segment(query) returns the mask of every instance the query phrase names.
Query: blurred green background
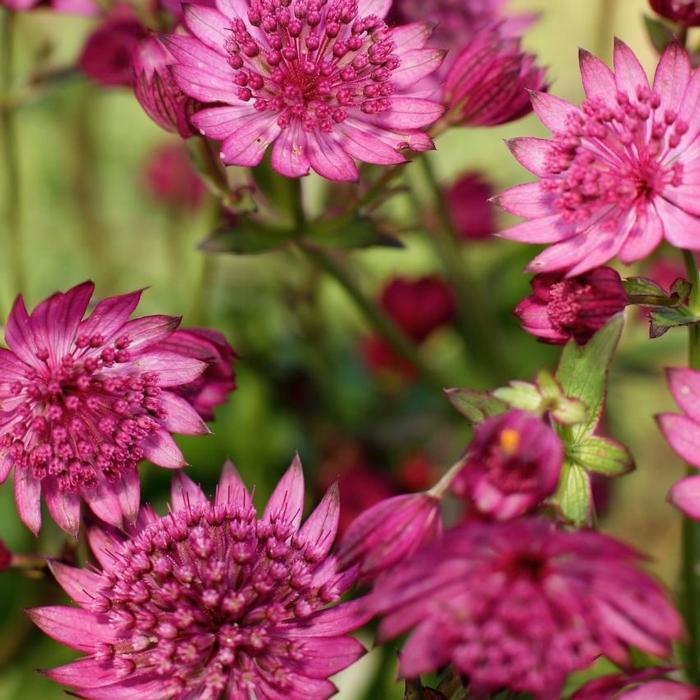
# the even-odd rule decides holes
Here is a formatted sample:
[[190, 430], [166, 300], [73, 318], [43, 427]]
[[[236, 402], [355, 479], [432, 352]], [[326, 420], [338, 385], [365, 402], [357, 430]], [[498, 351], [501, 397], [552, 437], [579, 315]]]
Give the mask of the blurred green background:
[[[231, 457], [262, 503], [296, 449], [301, 453], [313, 499], [336, 474], [355, 462], [396, 484], [402, 463], [417, 455], [424, 456], [438, 474], [458, 457], [470, 434], [465, 424], [440, 396], [421, 384], [404, 387], [374, 378], [364, 366], [357, 349], [365, 324], [335, 283], [319, 280], [304, 260], [289, 252], [247, 257], [206, 256], [195, 248], [207, 232], [210, 213], [180, 214], [148, 196], [142, 171], [154, 147], [170, 139], [147, 119], [128, 89], [102, 90], [77, 77], [26, 103], [18, 113], [18, 144], [21, 161], [22, 252], [28, 305], [91, 277], [100, 296], [147, 286], [140, 312], [184, 314], [183, 325], [210, 325], [225, 333], [239, 354], [238, 389], [218, 412], [212, 437], [182, 440], [191, 476], [212, 489], [224, 458]], [[680, 463], [659, 438], [652, 416], [671, 407], [660, 367], [682, 363], [686, 339], [681, 331], [650, 342], [639, 314], [630, 311], [622, 349], [612, 373], [606, 431], [631, 446], [638, 471], [611, 486], [610, 501], [599, 522], [603, 530], [637, 546], [651, 557], [649, 567], [673, 588], [678, 558], [679, 517], [665, 502], [666, 489], [683, 473]], [[527, 35], [524, 43], [549, 67], [553, 93], [575, 101], [581, 98], [576, 49], [582, 45], [608, 60], [614, 34], [629, 43], [651, 71], [655, 60], [643, 31], [644, 0], [512, 0], [512, 11], [541, 11], [541, 19]], [[0, 573], [0, 699], [63, 698], [63, 691], [34, 671], [68, 660], [72, 655], [31, 628], [21, 610], [41, 602], [63, 600], [53, 583]], [[520, 378], [530, 378], [540, 366], [553, 366], [558, 352], [524, 335], [511, 317], [511, 309], [530, 289], [521, 269], [533, 252], [526, 247], [495, 241], [464, 247], [464, 259], [497, 310], [492, 321]], [[505, 127], [486, 130], [454, 130], [441, 137], [433, 163], [446, 184], [466, 170], [481, 169], [499, 190], [526, 177], [508, 152], [503, 138], [544, 133], [534, 117]], [[71, 65], [92, 22], [39, 11], [19, 17], [17, 88], [39, 56], [48, 68]], [[403, 235], [404, 248], [353, 252], [351, 261], [363, 271], [363, 284], [371, 294], [393, 275], [416, 276], [439, 269], [423, 231]], [[457, 386], [487, 386], [481, 368], [469, 365], [455, 331], [446, 328], [421, 350]], [[0, 535], [14, 551], [60, 553], [62, 537], [48, 522], [39, 543], [17, 522], [10, 484], [0, 487]], [[392, 698], [399, 690], [368, 689], [377, 660], [373, 655], [343, 674], [341, 698]], [[147, 465], [142, 469], [145, 499], [164, 506], [169, 474]], [[6, 260], [0, 259], [0, 299], [4, 314], [14, 294]], [[386, 212], [402, 220], [411, 215], [406, 198], [398, 198]], [[304, 184], [312, 200], [322, 185], [311, 176]], [[406, 176], [422, 192], [420, 178], [409, 165]]]

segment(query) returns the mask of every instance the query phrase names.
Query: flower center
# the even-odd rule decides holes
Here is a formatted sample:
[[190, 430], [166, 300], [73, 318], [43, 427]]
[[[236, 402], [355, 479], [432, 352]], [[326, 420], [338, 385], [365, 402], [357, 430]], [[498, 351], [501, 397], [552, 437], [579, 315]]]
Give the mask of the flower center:
[[7, 450], [15, 468], [30, 469], [35, 479], [54, 478], [61, 491], [74, 491], [95, 485], [100, 474], [108, 478], [118, 478], [123, 471], [135, 468], [145, 455], [138, 445], [158, 428], [157, 419], [164, 415], [159, 398], [160, 392], [155, 374], [121, 375], [119, 366], [131, 360], [129, 337], [121, 336], [112, 344], [106, 345], [103, 337], [97, 334], [77, 337], [74, 350], [59, 360], [52, 358], [47, 350], [38, 350], [35, 355], [45, 365], [44, 369], [27, 369], [25, 381], [15, 381], [8, 388], [13, 397], [6, 402], [13, 403], [13, 425], [0, 439], [0, 449]]
[[676, 187], [682, 184], [683, 166], [675, 161], [682, 136], [688, 131], [688, 124], [670, 110], [661, 110], [659, 96], [646, 87], [640, 86], [633, 97], [618, 91], [615, 108], [611, 108], [599, 99], [584, 101], [580, 112], [568, 115], [566, 131], [555, 135], [545, 165], [549, 175], [542, 180], [542, 187], [552, 193], [554, 205], [566, 221], [585, 222], [602, 207], [616, 207], [622, 209], [647, 202], [671, 186]]
[[220, 693], [228, 686], [241, 689], [258, 687], [260, 673], [273, 688], [282, 691], [291, 688], [287, 673], [288, 663], [301, 661], [303, 644], [285, 635], [284, 624], [304, 619], [340, 596], [326, 576], [319, 582], [314, 575], [320, 558], [312, 545], [295, 535], [287, 523], [258, 521], [253, 507], [238, 507], [227, 503], [207, 506], [193, 506], [158, 520], [114, 552], [114, 565], [103, 573], [103, 584], [93, 606], [119, 634], [117, 643], [103, 646], [98, 656], [111, 661], [127, 675], [138, 669], [150, 669], [172, 684], [171, 693], [206, 689]]
[[286, 129], [294, 120], [307, 130], [331, 131], [334, 124], [345, 121], [349, 109], [359, 109], [366, 114], [373, 115], [389, 111], [393, 92], [392, 73], [400, 64], [394, 52], [395, 44], [388, 37], [386, 25], [376, 16], [358, 17], [358, 0], [252, 0], [247, 19], [256, 31], [252, 35], [240, 18], [232, 22], [226, 46], [229, 64], [234, 70], [238, 97], [245, 102], [252, 101], [257, 112], [279, 112], [278, 125]]
[[578, 283], [574, 281], [566, 280], [553, 284], [549, 290], [549, 298], [547, 304], [547, 312], [550, 322], [557, 328], [561, 330], [570, 330], [577, 322], [581, 306], [577, 300], [577, 295], [590, 296], [592, 291], [590, 285]]
[[[518, 431], [509, 428], [501, 431], [496, 439], [492, 443], [483, 458], [483, 463], [493, 483], [497, 486], [499, 491], [506, 493], [514, 493], [527, 490], [534, 487], [537, 482], [538, 466], [536, 462], [523, 459], [518, 451], [521, 443], [522, 437]], [[477, 455], [476, 459], [481, 460]]]

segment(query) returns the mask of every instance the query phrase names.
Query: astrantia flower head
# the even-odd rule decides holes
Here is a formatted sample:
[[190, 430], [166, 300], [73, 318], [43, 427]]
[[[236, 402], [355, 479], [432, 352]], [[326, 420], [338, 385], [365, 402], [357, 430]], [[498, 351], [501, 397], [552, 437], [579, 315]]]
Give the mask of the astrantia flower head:
[[354, 159], [384, 165], [404, 162], [403, 148], [423, 151], [433, 147], [429, 137], [419, 130], [435, 122], [443, 111], [441, 105], [416, 95], [416, 83], [436, 69], [442, 59], [441, 51], [423, 48], [431, 32], [426, 25], [416, 24], [388, 29], [383, 20], [391, 0], [218, 0], [217, 9], [188, 5], [183, 21], [193, 36], [169, 36], [168, 46], [177, 61], [173, 74], [184, 92], [200, 102], [220, 105], [199, 111], [190, 121], [206, 136], [222, 142], [221, 157], [225, 164], [248, 166], [259, 164], [268, 146], [272, 145], [272, 166], [286, 177], [305, 176], [311, 169], [331, 180], [357, 180], [358, 174]]
[[170, 67], [174, 63], [174, 59], [160, 41], [150, 35], [135, 48], [132, 59], [134, 76], [134, 90], [137, 99], [150, 118], [163, 129], [179, 134], [183, 138], [187, 138], [195, 133], [189, 120], [198, 107], [198, 103], [185, 95], [175, 83]]
[[686, 26], [695, 26], [700, 25], [700, 0], [650, 0], [651, 7], [659, 14], [673, 21]]
[[529, 511], [554, 492], [558, 483], [564, 456], [562, 444], [555, 432], [538, 417], [520, 410], [511, 410], [504, 414], [487, 419], [477, 427], [462, 467], [452, 483], [452, 489], [458, 496], [468, 499], [479, 512], [499, 520], [512, 519]]
[[95, 286], [88, 281], [64, 293], [53, 294], [28, 314], [21, 296], [17, 299], [6, 322], [5, 341], [9, 349], [0, 349], [0, 481], [4, 481], [13, 467], [16, 502], [21, 520], [36, 534], [41, 526], [40, 498], [43, 492], [52, 518], [68, 533], [77, 534], [82, 500], [103, 520], [116, 526], [135, 517], [139, 506], [139, 482], [136, 466], [143, 458], [166, 468], [185, 467], [185, 461], [170, 433], [201, 434], [208, 432], [205, 424], [188, 402], [172, 391], [195, 380], [208, 365], [200, 359], [159, 349], [158, 344], [168, 338], [180, 322], [176, 317], [157, 315], [128, 320], [140, 300], [141, 291], [100, 300], [89, 317], [83, 318]]
[[668, 47], [661, 58], [651, 87], [637, 57], [624, 43], [616, 41], [614, 55], [615, 73], [588, 52], [581, 52], [581, 70], [586, 99], [581, 108], [543, 92], [532, 95], [534, 110], [553, 135], [552, 139], [522, 138], [511, 141], [511, 149], [521, 164], [540, 178], [539, 182], [517, 186], [499, 197], [500, 204], [509, 212], [530, 219], [500, 234], [512, 240], [551, 245], [528, 266], [532, 272], [567, 271], [570, 276], [581, 274], [617, 257], [627, 264], [647, 257], [664, 238], [678, 248], [700, 249], [700, 200], [694, 174], [700, 160], [700, 151], [694, 147], [700, 128], [700, 71], [692, 72], [687, 52], [676, 43]]
[[124, 534], [114, 530], [94, 529], [89, 532], [90, 544], [102, 570], [79, 569], [54, 563], [53, 574], [79, 608], [58, 606], [30, 610], [31, 617], [50, 637], [87, 655], [76, 662], [47, 671], [48, 677], [75, 690], [81, 697], [99, 700], [128, 697], [149, 700], [200, 698], [216, 699], [285, 698], [292, 700], [325, 700], [337, 690], [328, 678], [354, 662], [365, 649], [347, 633], [365, 622], [357, 601], [327, 609], [353, 584], [355, 572], [337, 573], [334, 557], [329, 555], [338, 523], [338, 490], [332, 487], [301, 528], [305, 488], [300, 463], [295, 459], [273, 493], [261, 518], [257, 516], [249, 495], [232, 465], [225, 466], [214, 500], [209, 501], [199, 487], [180, 473], [174, 478], [169, 515], [160, 518], [149, 508], [143, 508], [135, 525]]
[[563, 274], [551, 273], [536, 275], [532, 281], [533, 294], [519, 303], [515, 310], [524, 330], [542, 341], [555, 344], [565, 344], [572, 336], [578, 344], [584, 344], [614, 316], [625, 308], [628, 299], [619, 274], [611, 268], [601, 267], [576, 277], [566, 278]]
[[477, 523], [449, 530], [439, 542], [429, 546], [379, 580], [369, 606], [382, 617], [380, 639], [385, 640], [413, 630], [400, 655], [400, 676], [413, 678], [451, 664], [459, 674], [469, 677], [470, 689], [477, 697], [505, 689], [532, 694], [536, 700], [558, 700], [567, 674], [590, 665], [601, 654], [621, 665], [628, 664], [630, 645], [654, 656], [667, 656], [671, 651], [671, 641], [682, 636], [681, 619], [658, 585], [635, 566], [638, 556], [625, 546], [597, 532], [558, 532], [546, 520], [526, 519], [503, 523]]
[[610, 675], [594, 679], [588, 682], [572, 696], [572, 700], [697, 700], [700, 696], [700, 690], [681, 682], [670, 680], [665, 677], [672, 669], [662, 668], [650, 668], [640, 671]]
[[160, 349], [199, 359], [207, 364], [205, 371], [192, 382], [177, 387], [172, 390], [188, 401], [203, 419], [210, 421], [214, 418], [213, 409], [225, 403], [236, 387], [233, 365], [237, 355], [224, 336], [219, 332], [203, 328], [188, 328], [177, 330], [160, 345]]
[[471, 172], [460, 176], [454, 184], [446, 190], [445, 195], [451, 218], [456, 231], [460, 238], [465, 241], [471, 241], [489, 238], [496, 230], [496, 219], [494, 205], [489, 201], [494, 194], [492, 185], [480, 172]]

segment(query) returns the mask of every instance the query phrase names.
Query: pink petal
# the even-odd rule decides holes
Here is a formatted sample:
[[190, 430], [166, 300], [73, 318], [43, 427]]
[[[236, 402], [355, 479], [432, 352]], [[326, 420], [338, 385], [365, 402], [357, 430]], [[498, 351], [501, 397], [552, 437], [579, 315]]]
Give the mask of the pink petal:
[[113, 643], [117, 640], [115, 634], [107, 623], [101, 623], [97, 614], [78, 608], [63, 606], [46, 606], [27, 610], [27, 614], [38, 627], [55, 640], [73, 649], [89, 653], [96, 651], [99, 645], [106, 643]]
[[700, 420], [700, 372], [686, 368], [670, 368], [666, 370], [667, 383], [670, 391], [677, 404], [682, 408], [682, 410], [692, 418]]
[[255, 113], [253, 107], [247, 103], [241, 103], [240, 105], [203, 109], [192, 116], [190, 121], [199, 130], [201, 134], [215, 140], [222, 141], [235, 133], [242, 119], [248, 119]]
[[140, 503], [140, 480], [138, 472], [136, 468], [122, 472], [118, 479], [113, 482], [113, 485], [121, 511], [127, 523], [133, 523], [136, 519], [139, 513]]
[[497, 236], [510, 240], [536, 244], [555, 243], [577, 237], [575, 227], [570, 223], [563, 221], [559, 214], [555, 214], [518, 224], [501, 232]]
[[114, 553], [120, 549], [124, 541], [117, 532], [107, 528], [107, 526], [95, 526], [87, 528], [88, 541], [92, 552], [104, 570], [110, 570], [115, 562]]
[[656, 210], [653, 206], [646, 206], [638, 212], [632, 228], [619, 252], [619, 258], [622, 263], [627, 264], [646, 258], [663, 241], [664, 226]]
[[220, 71], [205, 71], [198, 67], [190, 66], [186, 64], [175, 64], [172, 68], [172, 73], [177, 84], [185, 94], [202, 103], [214, 103], [218, 102], [229, 103], [235, 103], [239, 100], [238, 95], [238, 89], [231, 77], [222, 75]]
[[326, 557], [335, 539], [338, 527], [340, 509], [338, 483], [334, 483], [328, 490], [320, 503], [307, 519], [299, 532], [300, 537], [305, 541], [313, 545], [313, 550], [319, 558]]
[[668, 500], [690, 518], [700, 520], [700, 476], [690, 476], [676, 482], [669, 492]]
[[179, 471], [174, 476], [171, 483], [171, 497], [170, 501], [172, 509], [175, 512], [182, 510], [190, 510], [192, 506], [204, 506], [208, 505], [208, 500], [201, 488], [181, 471]]
[[696, 467], [700, 467], [700, 425], [687, 417], [675, 414], [665, 413], [657, 417], [658, 424], [666, 440], [677, 454], [688, 463]]
[[97, 485], [91, 488], [84, 488], [82, 491], [82, 496], [94, 514], [106, 523], [118, 528], [121, 528], [123, 524], [123, 514], [121, 504], [116, 491], [117, 485], [103, 477]]
[[227, 505], [236, 506], [242, 509], [250, 507], [252, 503], [252, 499], [234, 465], [231, 461], [227, 460], [223, 467], [221, 476], [216, 490], [215, 501], [215, 505]]
[[220, 155], [223, 162], [227, 165], [235, 165], [253, 167], [260, 163], [267, 148], [277, 138], [281, 131], [278, 121], [278, 114], [254, 113], [248, 117], [240, 119], [236, 130], [223, 142]]
[[22, 361], [41, 370], [45, 366], [37, 357], [37, 353], [42, 347], [35, 336], [34, 330], [30, 322], [22, 296], [16, 298], [8, 317], [5, 329], [5, 343]]
[[128, 347], [129, 353], [136, 353], [169, 337], [180, 324], [181, 318], [164, 315], [154, 315], [137, 318], [127, 322], [122, 326], [120, 335], [126, 335], [131, 341]]
[[[363, 162], [385, 165], [402, 163], [406, 160], [394, 145], [387, 143], [387, 133], [372, 125], [355, 120], [349, 120], [339, 126], [338, 130], [345, 137], [344, 147], [351, 156]], [[401, 137], [396, 135], [396, 145], [400, 143]]]
[[415, 23], [406, 24], [393, 27], [389, 30], [389, 35], [396, 46], [398, 51], [401, 55], [405, 52], [416, 49], [422, 49], [426, 44], [428, 40], [434, 32], [434, 27], [428, 23], [422, 22], [413, 22]]
[[676, 42], [671, 42], [662, 55], [656, 70], [653, 85], [654, 92], [659, 96], [661, 101], [658, 114], [664, 114], [668, 109], [677, 114], [681, 106], [691, 75], [691, 67], [687, 51]]
[[[222, 46], [221, 51], [210, 48], [203, 43], [197, 37], [177, 34], [171, 34], [161, 38], [164, 44], [168, 50], [177, 61], [173, 68], [177, 69], [178, 67], [199, 68], [202, 73], [206, 66], [206, 72], [218, 78], [230, 78], [233, 84], [234, 71], [228, 63], [226, 57], [226, 53]], [[177, 82], [183, 91], [187, 92], [187, 79], [181, 84], [177, 77], [177, 70], [172, 70]]]
[[565, 133], [568, 129], [568, 119], [570, 115], [579, 114], [579, 109], [571, 103], [544, 92], [531, 92], [531, 99], [534, 111], [545, 126], [553, 133]]
[[614, 64], [616, 83], [619, 90], [631, 96], [635, 96], [636, 92], [639, 87], [649, 87], [648, 79], [644, 70], [633, 51], [623, 42], [616, 37], [614, 48]]
[[208, 47], [219, 52], [224, 52], [226, 43], [230, 36], [229, 26], [230, 22], [224, 15], [215, 9], [205, 5], [189, 4], [184, 6], [183, 19], [188, 30]]
[[432, 73], [442, 64], [444, 57], [444, 52], [440, 50], [420, 49], [415, 49], [401, 53], [401, 62], [399, 68], [392, 73], [392, 83], [399, 88], [411, 88], [419, 81]]
[[153, 673], [149, 671], [139, 676], [132, 676], [121, 682], [96, 688], [86, 689], [80, 688], [80, 697], [86, 700], [153, 700], [162, 698], [163, 682], [160, 678], [153, 679]]
[[41, 482], [33, 478], [27, 469], [15, 470], [14, 477], [14, 489], [17, 508], [20, 520], [37, 536], [41, 528]]
[[509, 213], [531, 219], [543, 219], [552, 215], [553, 207], [551, 203], [552, 198], [550, 194], [543, 190], [540, 183], [526, 183], [511, 188], [495, 197], [492, 201]]
[[79, 494], [75, 493], [67, 493], [60, 490], [53, 479], [49, 479], [46, 483], [44, 493], [45, 498], [49, 512], [54, 521], [67, 533], [73, 537], [77, 537], [80, 526], [81, 502]]
[[127, 321], [138, 305], [142, 294], [142, 289], [127, 294], [106, 298], [98, 302], [88, 319], [84, 320], [78, 330], [78, 334], [89, 336], [98, 333], [102, 335], [107, 342], [115, 335]]
[[319, 175], [333, 181], [357, 181], [360, 176], [353, 160], [339, 143], [329, 134], [320, 135], [313, 132], [307, 132], [308, 155], [311, 166]]
[[0, 484], [5, 482], [12, 468], [13, 464], [12, 460], [10, 456], [6, 454], [0, 458]]
[[610, 69], [599, 59], [587, 51], [581, 49], [579, 52], [579, 61], [583, 85], [586, 95], [590, 99], [600, 98], [608, 105], [616, 105], [617, 88], [614, 75]]
[[179, 448], [169, 433], [164, 430], [157, 430], [156, 433], [145, 439], [140, 445], [144, 451], [145, 457], [154, 464], [165, 468], [178, 469], [183, 468], [187, 464]]
[[88, 570], [67, 565], [57, 561], [50, 561], [49, 566], [50, 570], [57, 582], [74, 602], [82, 607], [88, 607], [95, 601], [94, 593], [102, 583], [102, 579], [100, 575]]
[[304, 131], [297, 120], [293, 120], [289, 126], [283, 130], [274, 143], [272, 150], [271, 161], [274, 170], [285, 176], [294, 178], [307, 175], [311, 167], [307, 156], [306, 137]]
[[552, 145], [551, 141], [544, 139], [532, 137], [522, 137], [509, 140], [507, 144], [517, 161], [528, 170], [539, 177], [545, 177], [549, 175], [549, 170], [547, 163], [552, 150]]
[[664, 199], [657, 197], [653, 200], [658, 214], [664, 224], [665, 237], [671, 244], [677, 247], [693, 250], [700, 250], [700, 218], [691, 215]]
[[380, 119], [381, 123], [391, 128], [406, 129], [414, 129], [429, 126], [439, 119], [445, 109], [442, 104], [429, 100], [410, 97], [395, 97], [391, 97], [391, 111], [381, 114]]
[[306, 626], [292, 625], [284, 630], [286, 635], [292, 638], [319, 637], [326, 637], [330, 635], [339, 635], [358, 630], [369, 622], [373, 615], [369, 610], [366, 598], [357, 598], [326, 609], [313, 614], [308, 618]]
[[160, 350], [151, 350], [140, 356], [131, 362], [141, 373], [153, 372], [157, 374], [158, 384], [162, 388], [186, 384], [193, 381], [208, 367], [208, 363], [174, 353]]
[[436, 623], [429, 620], [419, 625], [411, 634], [401, 650], [399, 657], [400, 664], [399, 673], [401, 678], [412, 677], [428, 673], [437, 668], [447, 665], [450, 660], [452, 646], [449, 642], [444, 629], [436, 629]]
[[392, 5], [392, 0], [358, 0], [358, 17], [366, 17], [370, 15], [374, 15], [382, 19], [385, 17]]
[[162, 425], [170, 432], [187, 435], [205, 435], [210, 433], [209, 429], [198, 413], [190, 404], [187, 400], [168, 391], [163, 391], [158, 398], [161, 404], [161, 408], [165, 411], [165, 416], [162, 420]]
[[279, 520], [290, 524], [296, 532], [301, 522], [304, 502], [304, 478], [301, 463], [297, 454], [291, 464], [280, 480], [273, 492], [268, 502], [263, 515], [265, 521]]
[[319, 679], [326, 679], [351, 665], [366, 653], [362, 644], [353, 638], [348, 636], [333, 637], [315, 638], [311, 637], [303, 640], [300, 645], [300, 653], [303, 654], [303, 659], [300, 663], [300, 671], [307, 677]]
[[76, 688], [97, 688], [115, 683], [120, 679], [112, 663], [99, 662], [90, 658], [84, 658], [62, 666], [42, 671], [46, 676], [57, 683]]

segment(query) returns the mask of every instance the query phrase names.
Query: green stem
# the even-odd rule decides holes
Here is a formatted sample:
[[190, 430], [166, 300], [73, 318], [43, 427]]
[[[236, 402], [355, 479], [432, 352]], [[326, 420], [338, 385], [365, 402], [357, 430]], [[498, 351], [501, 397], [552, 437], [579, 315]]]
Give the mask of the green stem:
[[[700, 523], [684, 516], [682, 532], [683, 553], [682, 570], [682, 606], [687, 630], [686, 667], [689, 679], [695, 684], [700, 683]], [[693, 313], [700, 313], [700, 276], [694, 254], [684, 250], [683, 255], [688, 278], [692, 285], [692, 289], [688, 306]], [[700, 324], [688, 325], [689, 333], [688, 356], [690, 369], [700, 369]], [[688, 474], [697, 474], [696, 470], [688, 465]]]
[[511, 378], [513, 371], [509, 360], [502, 349], [504, 345], [500, 340], [498, 326], [493, 317], [495, 312], [483, 294], [478, 281], [474, 279], [463, 259], [463, 252], [458, 241], [458, 235], [454, 227], [443, 191], [427, 154], [423, 154], [419, 159], [433, 198], [440, 225], [434, 230], [429, 232], [429, 239], [456, 294], [459, 323], [457, 328], [464, 342], [467, 353], [471, 356], [475, 367], [487, 374], [492, 382], [498, 383]]
[[[21, 239], [21, 219], [20, 176], [17, 131], [14, 108], [9, 107], [0, 110], [0, 136], [7, 181], [5, 185], [6, 196], [5, 207], [8, 236], [7, 241], [8, 250], [7, 259], [9, 267], [8, 275], [12, 288], [11, 297], [25, 290], [22, 260]], [[0, 94], [5, 95], [11, 90], [14, 78], [14, 53], [16, 18], [16, 13], [10, 10], [2, 12], [2, 28], [0, 32]]]

